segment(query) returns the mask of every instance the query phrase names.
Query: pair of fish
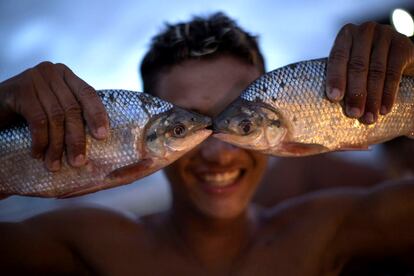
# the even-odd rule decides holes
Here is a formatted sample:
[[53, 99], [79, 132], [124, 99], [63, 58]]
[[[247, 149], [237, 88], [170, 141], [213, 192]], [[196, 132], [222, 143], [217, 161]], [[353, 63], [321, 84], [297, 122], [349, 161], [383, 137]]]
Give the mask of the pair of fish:
[[173, 162], [208, 137], [213, 132], [208, 128], [213, 122], [214, 136], [224, 141], [246, 148], [277, 156], [302, 156], [331, 151], [353, 149], [366, 149], [369, 145], [383, 142], [398, 136], [412, 136], [414, 128], [414, 79], [410, 77], [403, 77], [394, 107], [390, 114], [383, 116], [373, 125], [365, 125], [344, 115], [341, 103], [332, 103], [325, 98], [326, 59], [319, 59], [292, 64], [265, 74], [254, 82], [223, 112], [213, 121], [205, 116], [184, 110], [165, 101], [144, 93], [121, 90], [102, 90], [98, 92], [109, 115], [111, 128], [109, 138], [103, 141], [97, 141], [87, 134], [87, 165], [80, 168], [74, 168], [68, 165], [64, 157], [61, 170], [55, 173], [47, 171], [42, 161], [30, 158], [31, 139], [27, 125], [19, 125], [0, 131], [0, 194], [16, 194], [49, 197], [68, 197], [129, 183], [152, 173]]

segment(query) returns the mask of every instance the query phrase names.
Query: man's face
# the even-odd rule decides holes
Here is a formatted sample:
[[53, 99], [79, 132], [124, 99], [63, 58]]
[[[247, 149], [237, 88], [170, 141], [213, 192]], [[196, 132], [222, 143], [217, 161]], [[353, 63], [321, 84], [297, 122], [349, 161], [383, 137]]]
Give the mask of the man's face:
[[[226, 143], [215, 138], [210, 137], [200, 145], [166, 168], [165, 172], [171, 184], [175, 203], [181, 202], [194, 208], [208, 216], [216, 218], [230, 218], [241, 214], [246, 208], [259, 182], [265, 168], [267, 159], [263, 154], [239, 148]], [[261, 74], [255, 66], [244, 63], [236, 58], [229, 56], [221, 56], [212, 59], [204, 60], [189, 60], [174, 66], [168, 71], [160, 75], [156, 90], [156, 95], [181, 107], [212, 117], [218, 115], [229, 104], [238, 97], [243, 89]]]

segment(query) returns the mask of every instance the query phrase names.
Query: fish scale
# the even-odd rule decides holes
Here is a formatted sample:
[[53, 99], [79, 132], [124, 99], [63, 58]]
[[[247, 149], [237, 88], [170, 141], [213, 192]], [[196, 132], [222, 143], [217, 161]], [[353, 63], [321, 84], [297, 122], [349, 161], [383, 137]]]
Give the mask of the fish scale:
[[[166, 116], [173, 113], [189, 115], [184, 123], [191, 124], [195, 132], [199, 128], [204, 128], [208, 120], [203, 116], [185, 111], [163, 100], [145, 93], [123, 90], [98, 90], [97, 92], [108, 114], [110, 125], [110, 133], [105, 140], [95, 140], [86, 130], [86, 151], [87, 165], [75, 169], [67, 163], [65, 155], [62, 159], [61, 169], [57, 172], [50, 172], [45, 167], [44, 161], [31, 158], [31, 136], [28, 126], [24, 123], [0, 130], [0, 194], [7, 194], [32, 195], [48, 197], [60, 196], [96, 186], [102, 186], [109, 185], [105, 181], [105, 177], [110, 173], [116, 170], [138, 162], [144, 158], [154, 158], [155, 162], [146, 175], [172, 162], [202, 139], [205, 135], [193, 137], [194, 142], [187, 142], [188, 147], [180, 153], [174, 152], [169, 156], [155, 156], [147, 147], [144, 135], [147, 127], [155, 120], [161, 116]], [[190, 131], [188, 136], [194, 134]]]
[[[291, 143], [306, 145], [319, 145], [324, 147], [324, 151], [365, 148], [369, 145], [385, 141], [395, 137], [404, 135], [409, 136], [414, 132], [414, 78], [403, 76], [392, 111], [385, 116], [380, 115], [376, 123], [369, 125], [364, 124], [355, 119], [345, 116], [344, 112], [343, 103], [333, 103], [326, 99], [325, 92], [325, 85], [327, 58], [313, 60], [300, 62], [283, 67], [267, 73], [256, 80], [241, 93], [240, 99], [244, 100], [245, 104], [239, 102], [229, 107], [218, 117], [224, 118], [228, 121], [231, 120], [230, 110], [238, 105], [259, 104], [270, 107], [281, 119], [282, 123], [287, 129], [287, 135], [281, 143]], [[222, 127], [220, 137], [230, 143], [234, 140], [237, 145], [255, 149], [253, 145], [248, 142], [236, 142], [237, 138], [232, 131]], [[261, 151], [275, 155], [302, 155], [297, 153], [281, 152], [282, 144]]]

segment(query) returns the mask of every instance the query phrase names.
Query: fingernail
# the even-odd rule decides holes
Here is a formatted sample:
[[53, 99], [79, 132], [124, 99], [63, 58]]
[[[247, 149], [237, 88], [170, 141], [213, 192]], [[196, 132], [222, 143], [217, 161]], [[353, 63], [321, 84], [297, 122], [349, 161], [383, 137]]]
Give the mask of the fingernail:
[[347, 106], [346, 108], [346, 112], [349, 117], [355, 118], [359, 118], [361, 115], [361, 111], [360, 109], [355, 107], [351, 107]]
[[381, 107], [380, 111], [381, 115], [385, 115], [389, 112], [386, 111], [388, 111], [386, 107], [385, 106], [381, 106]]
[[81, 155], [76, 156], [74, 160], [74, 165], [76, 166], [80, 166], [84, 164], [85, 160], [85, 159], [84, 155], [80, 154]]
[[373, 113], [369, 112], [367, 112], [364, 116], [363, 121], [366, 123], [370, 124], [374, 123], [374, 117]]
[[333, 100], [339, 100], [340, 98], [340, 94], [341, 96], [340, 90], [336, 88], [328, 88], [328, 97]]
[[96, 134], [98, 138], [104, 138], [106, 137], [108, 132], [106, 128], [104, 127], [99, 127], [97, 130]]
[[58, 171], [60, 168], [60, 162], [59, 160], [55, 160], [55, 162], [54, 160], [49, 168], [51, 171]]

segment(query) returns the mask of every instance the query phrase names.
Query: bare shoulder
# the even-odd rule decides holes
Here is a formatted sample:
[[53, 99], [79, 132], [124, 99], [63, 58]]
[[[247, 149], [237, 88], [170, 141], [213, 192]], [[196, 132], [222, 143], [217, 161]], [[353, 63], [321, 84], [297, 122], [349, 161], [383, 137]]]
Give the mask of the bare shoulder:
[[[312, 252], [321, 252], [321, 258], [330, 258], [329, 263], [337, 263], [347, 260], [356, 254], [371, 256], [379, 253], [384, 254], [399, 254], [414, 244], [414, 223], [412, 219], [414, 215], [414, 180], [401, 180], [382, 183], [370, 188], [332, 189], [306, 195], [286, 201], [267, 211], [267, 230], [271, 233], [283, 233], [283, 239], [302, 247], [307, 247]], [[329, 256], [322, 256], [324, 252], [329, 252]]]
[[266, 210], [266, 218], [271, 222], [277, 223], [278, 221], [289, 220], [293, 217], [304, 220], [308, 218], [314, 220], [317, 218], [340, 217], [346, 214], [353, 209], [359, 200], [367, 193], [369, 189], [363, 188], [332, 188], [318, 191], [291, 198], [288, 199]]
[[140, 221], [140, 219], [132, 214], [108, 208], [93, 206], [78, 206], [74, 207], [59, 209], [30, 218], [23, 223], [27, 225], [48, 233], [53, 236], [57, 236], [56, 238], [64, 239], [69, 242], [73, 242], [81, 244], [91, 240], [97, 240], [110, 237], [120, 232], [127, 236], [131, 235], [138, 238], [145, 232], [144, 226]]
[[38, 215], [21, 222], [5, 223], [0, 223], [0, 233], [3, 238], [0, 253], [2, 261], [2, 268], [15, 274], [19, 270], [22, 275], [29, 274], [37, 274], [42, 275], [46, 272], [53, 271], [60, 275], [73, 274], [79, 274], [111, 267], [111, 261], [122, 256], [122, 252], [133, 252], [134, 247], [142, 250], [135, 250], [134, 257], [138, 260], [144, 260], [143, 251], [150, 248], [147, 241], [144, 227], [137, 220], [116, 211], [106, 209], [85, 207], [75, 207], [67, 209], [61, 209]]
[[82, 205], [78, 206], [61, 208], [40, 214], [36, 216], [29, 218], [24, 222], [32, 224], [41, 223], [53, 223], [60, 224], [65, 222], [70, 223], [81, 223], [82, 226], [87, 226], [90, 224], [96, 225], [95, 226], [107, 224], [113, 225], [113, 222], [140, 225], [139, 218], [130, 213], [108, 208], [94, 205]]

